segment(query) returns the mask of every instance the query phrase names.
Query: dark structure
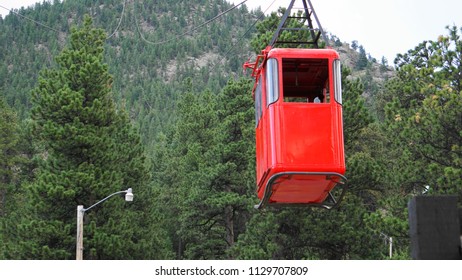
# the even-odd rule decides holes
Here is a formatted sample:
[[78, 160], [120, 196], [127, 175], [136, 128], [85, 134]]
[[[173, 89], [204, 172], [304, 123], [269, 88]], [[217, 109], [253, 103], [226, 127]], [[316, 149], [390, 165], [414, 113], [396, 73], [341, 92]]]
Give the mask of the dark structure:
[[409, 218], [411, 242], [411, 255], [413, 259], [420, 260], [448, 260], [461, 259], [461, 242], [460, 237], [461, 233], [460, 218], [459, 210], [457, 206], [457, 196], [416, 196], [410, 200], [408, 207], [409, 211]]

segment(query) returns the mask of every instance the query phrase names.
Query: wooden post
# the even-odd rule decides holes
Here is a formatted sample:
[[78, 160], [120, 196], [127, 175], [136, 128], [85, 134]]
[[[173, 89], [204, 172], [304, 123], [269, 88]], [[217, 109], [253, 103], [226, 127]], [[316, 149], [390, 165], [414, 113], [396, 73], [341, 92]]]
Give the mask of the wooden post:
[[78, 205], [77, 208], [77, 228], [76, 247], [76, 260], [83, 260], [83, 225], [84, 209], [83, 205]]

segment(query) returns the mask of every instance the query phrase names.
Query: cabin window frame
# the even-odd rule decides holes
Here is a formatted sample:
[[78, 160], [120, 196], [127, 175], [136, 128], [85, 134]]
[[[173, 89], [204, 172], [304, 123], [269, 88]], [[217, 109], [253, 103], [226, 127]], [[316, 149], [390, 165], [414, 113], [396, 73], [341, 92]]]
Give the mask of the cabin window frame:
[[343, 100], [342, 99], [342, 90], [341, 71], [341, 63], [339, 59], [335, 59], [333, 62], [333, 72], [334, 78], [333, 76], [334, 86], [334, 95], [335, 101], [341, 105], [342, 105]]
[[[330, 103], [331, 97], [331, 84], [332, 80], [329, 67], [330, 60], [328, 58], [308, 57], [290, 58], [292, 57], [282, 57], [282, 75], [283, 103], [327, 104]], [[309, 79], [312, 79], [306, 75], [314, 75], [318, 81]], [[305, 87], [306, 85], [315, 86], [314, 88]], [[295, 69], [290, 69], [293, 63], [294, 65]]]
[[279, 64], [277, 59], [275, 58], [269, 58], [266, 63], [266, 90], [267, 102], [267, 106], [269, 106], [279, 100]]

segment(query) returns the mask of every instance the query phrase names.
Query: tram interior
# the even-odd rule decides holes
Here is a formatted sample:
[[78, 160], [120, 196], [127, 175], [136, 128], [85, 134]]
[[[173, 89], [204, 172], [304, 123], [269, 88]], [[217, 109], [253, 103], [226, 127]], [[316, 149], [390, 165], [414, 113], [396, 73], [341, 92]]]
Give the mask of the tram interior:
[[324, 103], [329, 103], [330, 101], [328, 75], [328, 59], [296, 58], [286, 58], [282, 60], [283, 82], [283, 90], [284, 102]]

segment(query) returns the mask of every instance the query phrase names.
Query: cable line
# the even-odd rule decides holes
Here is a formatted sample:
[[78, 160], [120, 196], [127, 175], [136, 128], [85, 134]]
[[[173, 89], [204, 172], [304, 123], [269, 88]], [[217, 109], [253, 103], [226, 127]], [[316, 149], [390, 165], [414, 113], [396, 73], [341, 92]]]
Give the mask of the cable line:
[[0, 7], [13, 13], [25, 19], [33, 22], [39, 25], [55, 32], [59, 33], [60, 31], [57, 30], [53, 28], [35, 20], [21, 14], [17, 12], [12, 9], [7, 8], [1, 5], [0, 6]]
[[133, 8], [135, 24], [139, 35], [140, 35], [141, 39], [147, 43], [151, 44], [155, 44], [152, 42], [151, 42], [145, 38], [140, 29], [138, 23], [136, 10], [136, 6], [137, 2], [135, 0], [133, 3]]
[[124, 15], [126, 4], [126, 0], [124, 0], [123, 7], [123, 8], [119, 22], [116, 28], [112, 34], [105, 39], [110, 39], [111, 37], [115, 35], [121, 25], [123, 17], [124, 17]]
[[273, 1], [267, 8], [246, 31], [234, 44], [232, 42], [231, 46], [228, 51], [224, 54], [222, 59], [216, 64], [215, 65], [213, 69], [215, 70], [217, 66], [219, 66], [230, 52], [233, 50], [237, 43], [239, 43], [253, 28], [258, 22], [259, 21], [264, 17], [267, 12], [272, 6], [276, 1], [277, 0], [273, 0]]
[[[135, 11], [135, 16], [136, 24], [138, 32], [143, 40], [148, 43], [154, 45], [158, 45], [167, 43], [175, 40], [193, 32], [206, 25], [222, 16], [238, 7], [248, 1], [249, 0], [245, 0], [240, 3], [217, 15], [211, 19], [203, 23], [196, 27], [192, 28], [192, 29], [174, 37], [173, 38], [157, 42], [153, 42], [148, 40], [142, 35], [138, 25], [138, 23], [136, 19], [136, 13]], [[134, 3], [134, 9], [136, 5], [136, 0]]]

